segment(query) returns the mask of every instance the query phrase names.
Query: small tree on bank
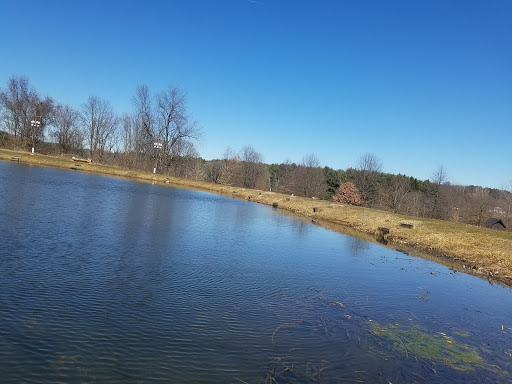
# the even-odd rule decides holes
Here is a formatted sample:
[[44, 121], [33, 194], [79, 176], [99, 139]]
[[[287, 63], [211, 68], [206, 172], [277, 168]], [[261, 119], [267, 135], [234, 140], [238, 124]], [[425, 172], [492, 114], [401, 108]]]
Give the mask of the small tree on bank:
[[336, 195], [333, 196], [333, 201], [341, 203], [355, 205], [360, 206], [362, 202], [359, 192], [354, 183], [350, 182], [345, 183], [341, 184]]
[[356, 167], [358, 171], [355, 176], [355, 183], [360, 193], [362, 200], [366, 206], [374, 206], [378, 194], [379, 182], [378, 180], [379, 174], [382, 170], [382, 164], [380, 160], [377, 156], [371, 153], [367, 153], [360, 157]]

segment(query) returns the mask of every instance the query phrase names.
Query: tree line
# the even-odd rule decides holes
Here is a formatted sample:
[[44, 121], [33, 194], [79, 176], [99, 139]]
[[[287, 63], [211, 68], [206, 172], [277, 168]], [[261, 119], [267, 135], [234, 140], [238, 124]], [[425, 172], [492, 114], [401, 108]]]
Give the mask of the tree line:
[[490, 217], [501, 217], [510, 231], [512, 227], [512, 185], [501, 190], [470, 186], [451, 185], [443, 166], [434, 169], [430, 180], [419, 180], [413, 177], [383, 173], [381, 160], [372, 154], [364, 154], [358, 160], [356, 166], [341, 170], [321, 166], [319, 158], [313, 153], [305, 155], [299, 163], [264, 164], [262, 155], [249, 144], [237, 151], [227, 147], [222, 159], [208, 161], [201, 158], [194, 145], [201, 139], [201, 128], [188, 110], [186, 93], [179, 88], [171, 86], [153, 93], [146, 85], [138, 86], [132, 98], [132, 112], [121, 115], [116, 114], [110, 103], [98, 96], [90, 96], [78, 109], [57, 102], [49, 96], [42, 96], [31, 86], [26, 76], [11, 76], [0, 92], [0, 147], [27, 150], [36, 147], [38, 153], [66, 156], [72, 154], [89, 158], [94, 161], [146, 171], [156, 169], [162, 174], [223, 184], [331, 200], [385, 210], [413, 216], [452, 220], [480, 226]]
[[252, 147], [246, 147], [238, 155], [230, 150], [224, 155], [224, 159], [207, 162], [206, 179], [212, 182], [273, 191], [283, 193], [330, 200], [384, 210], [411, 216], [449, 220], [480, 226], [491, 217], [500, 217], [505, 223], [509, 231], [512, 227], [512, 181], [508, 189], [494, 189], [477, 186], [468, 186], [454, 185], [449, 182], [446, 170], [442, 165], [432, 171], [432, 176], [427, 181], [400, 174], [396, 175], [382, 172], [382, 164], [374, 154], [364, 154], [358, 160], [356, 166], [341, 170], [335, 170], [327, 166], [321, 168], [319, 159], [313, 154], [305, 155], [300, 163], [264, 164], [257, 160], [262, 157], [257, 153], [248, 158], [242, 154], [255, 152]]
[[[198, 156], [194, 146], [194, 140], [200, 139], [201, 131], [196, 121], [192, 119], [187, 109], [186, 93], [179, 88], [170, 86], [165, 90], [151, 94], [147, 85], [139, 86], [133, 98], [133, 112], [119, 116], [108, 101], [98, 96], [91, 96], [77, 109], [71, 106], [58, 103], [49, 96], [42, 97], [30, 84], [28, 78], [23, 76], [11, 76], [6, 85], [0, 92], [1, 121], [4, 133], [3, 137], [4, 147], [7, 139], [6, 133], [13, 137], [9, 139], [12, 146], [42, 145], [41, 151], [52, 151], [60, 154], [79, 153], [96, 161], [115, 161], [121, 159], [131, 165], [139, 165], [157, 161], [158, 165], [168, 170], [176, 159], [185, 156]], [[155, 143], [161, 144], [161, 148], [155, 148]], [[45, 139], [54, 145], [49, 146]]]

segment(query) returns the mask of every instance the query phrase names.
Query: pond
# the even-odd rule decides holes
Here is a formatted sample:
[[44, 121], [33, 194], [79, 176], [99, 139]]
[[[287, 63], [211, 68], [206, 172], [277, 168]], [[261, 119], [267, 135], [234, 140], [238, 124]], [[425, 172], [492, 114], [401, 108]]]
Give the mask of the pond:
[[445, 266], [326, 229], [276, 211], [270, 207], [200, 192], [76, 172], [0, 161], [0, 367], [2, 382], [129, 383], [171, 382], [176, 383], [401, 383], [435, 383], [504, 382], [512, 380], [512, 290], [450, 269]]

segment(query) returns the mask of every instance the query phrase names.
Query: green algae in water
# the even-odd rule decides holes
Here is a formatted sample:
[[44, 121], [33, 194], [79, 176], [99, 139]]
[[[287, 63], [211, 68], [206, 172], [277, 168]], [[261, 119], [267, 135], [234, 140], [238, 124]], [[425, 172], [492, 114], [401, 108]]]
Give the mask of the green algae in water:
[[411, 354], [423, 359], [439, 361], [457, 370], [466, 371], [470, 371], [476, 368], [481, 368], [485, 366], [484, 362], [476, 350], [465, 344], [456, 342], [450, 337], [443, 334], [430, 335], [417, 328], [406, 329], [395, 325], [385, 327], [372, 322], [372, 330], [374, 334], [388, 340], [393, 341], [393, 349], [406, 355]]
[[461, 337], [469, 337], [470, 335], [469, 331], [462, 329], [455, 331], [455, 335]]

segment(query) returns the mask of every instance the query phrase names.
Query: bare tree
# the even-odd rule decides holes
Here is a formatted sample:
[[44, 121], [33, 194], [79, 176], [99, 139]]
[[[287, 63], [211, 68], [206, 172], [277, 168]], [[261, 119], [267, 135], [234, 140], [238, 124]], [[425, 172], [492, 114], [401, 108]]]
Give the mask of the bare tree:
[[122, 132], [121, 138], [123, 151], [127, 154], [133, 153], [135, 148], [135, 120], [133, 116], [129, 114], [124, 114], [121, 118], [121, 123], [120, 121]]
[[490, 195], [490, 191], [488, 188], [476, 187], [471, 195], [472, 209], [474, 220], [474, 224], [479, 226], [483, 224], [490, 217], [491, 213], [495, 207], [494, 203], [494, 199]]
[[[45, 129], [49, 122], [54, 108], [53, 101], [50, 97], [47, 97], [41, 101], [38, 97], [31, 102], [31, 110], [27, 114], [27, 120], [24, 131], [24, 136], [29, 137], [32, 147], [32, 153], [34, 153], [36, 143], [44, 139], [44, 135]], [[28, 121], [29, 117], [31, 121]]]
[[139, 121], [141, 128], [146, 132], [148, 136], [154, 136], [154, 118], [153, 107], [149, 89], [147, 85], [142, 85], [137, 87], [136, 94], [133, 99], [133, 103], [135, 107], [135, 113]]
[[148, 86], [142, 85], [137, 87], [136, 92], [132, 99], [134, 110], [132, 116], [124, 118], [123, 126], [124, 136], [130, 139], [130, 157], [133, 164], [139, 167], [143, 168], [149, 165], [154, 166], [160, 157], [159, 154], [160, 149], [154, 147], [155, 142], [161, 143], [161, 139], [158, 135], [158, 131], [156, 124], [154, 101], [150, 93]]
[[219, 182], [223, 184], [231, 185], [235, 185], [247, 188], [256, 189], [266, 189], [269, 180], [267, 167], [262, 162], [262, 157], [251, 145], [245, 145], [238, 154], [228, 147], [224, 154], [222, 162], [223, 166]]
[[[152, 97], [147, 85], [142, 85], [137, 88], [133, 101], [134, 108], [133, 123], [131, 134], [135, 153], [141, 158], [146, 160], [151, 157], [158, 163], [162, 163], [168, 171], [182, 173], [176, 169], [185, 163], [179, 157], [190, 157], [191, 153], [196, 153], [193, 142], [201, 138], [201, 130], [196, 121], [192, 119], [187, 109], [186, 93], [178, 88], [170, 86], [167, 90], [161, 92]], [[154, 143], [163, 144], [161, 149], [154, 149]], [[178, 163], [173, 165], [173, 161]]]
[[321, 165], [320, 161], [316, 155], [317, 154], [311, 153], [306, 155], [302, 157], [301, 165], [306, 168], [319, 168]]
[[30, 86], [28, 78], [24, 76], [11, 76], [8, 81], [7, 87], [0, 92], [0, 102], [3, 108], [2, 119], [5, 125], [13, 136], [22, 135], [28, 122], [26, 116], [30, 115], [30, 112], [32, 101], [36, 96], [35, 90]]
[[312, 153], [303, 156], [301, 163], [298, 165], [294, 163], [287, 162], [279, 165], [272, 165], [270, 168], [272, 177], [271, 181], [274, 187], [274, 190], [283, 193], [289, 193], [307, 197], [311, 197], [326, 198], [328, 194], [327, 191], [327, 183], [326, 172], [321, 168], [320, 161], [316, 155]]
[[83, 133], [79, 128], [80, 115], [79, 115], [78, 111], [67, 105], [57, 105], [53, 114], [52, 123], [53, 129], [50, 134], [50, 135], [58, 145], [61, 153], [67, 153], [73, 150], [81, 150], [83, 143]]
[[109, 102], [96, 96], [91, 96], [82, 106], [82, 112], [81, 117], [86, 130], [87, 137], [86, 139], [89, 146], [89, 151], [91, 158], [97, 157], [101, 160], [107, 151], [111, 151], [115, 143], [114, 140], [119, 121], [115, 115]]
[[119, 143], [120, 147], [123, 151], [123, 157], [125, 165], [126, 165], [140, 169], [144, 169], [148, 167], [151, 162], [148, 154], [150, 147], [142, 138], [140, 126], [136, 114], [124, 114], [120, 120], [120, 134]]
[[402, 213], [413, 216], [423, 217], [427, 216], [426, 201], [425, 194], [420, 191], [412, 191], [407, 193], [404, 199]]
[[439, 165], [434, 171], [431, 177], [431, 182], [436, 185], [443, 185], [448, 179], [446, 171], [443, 165]]
[[269, 190], [279, 192], [285, 193], [289, 193], [287, 187], [287, 179], [289, 179], [288, 174], [291, 168], [290, 164], [291, 164], [289, 160], [286, 160], [285, 163], [277, 164], [272, 164], [268, 166], [269, 178]]
[[240, 153], [240, 157], [241, 161], [248, 163], [258, 163], [262, 162], [262, 157], [260, 153], [256, 152], [254, 148], [249, 145], [245, 145], [242, 149]]
[[432, 187], [430, 193], [429, 192], [431, 202], [430, 206], [431, 210], [431, 217], [435, 218], [440, 219], [446, 218], [448, 214], [446, 201], [444, 193], [443, 186], [447, 181], [447, 174], [445, 169], [443, 165], [441, 165], [435, 169], [431, 177], [431, 181]]
[[241, 164], [239, 156], [228, 146], [225, 151], [222, 159], [223, 164], [222, 173], [219, 180], [220, 184], [233, 185], [242, 185], [241, 168]]
[[194, 140], [198, 140], [201, 136], [201, 130], [196, 121], [192, 120], [187, 110], [187, 106], [186, 93], [178, 88], [170, 86], [167, 90], [161, 92], [156, 95], [156, 111], [155, 118], [157, 135], [153, 134], [153, 136], [157, 136], [162, 140], [163, 147], [164, 161], [166, 167], [169, 167], [172, 161], [176, 158], [184, 155], [183, 149], [188, 148], [192, 145]]
[[199, 154], [192, 143], [188, 141], [182, 141], [178, 143], [179, 147], [175, 150], [181, 155], [174, 159], [170, 166], [169, 170], [171, 175], [177, 177], [186, 178], [190, 179], [195, 180], [199, 179], [201, 174], [201, 167], [200, 167], [202, 159], [200, 159]]
[[40, 98], [38, 94], [32, 86], [30, 86], [28, 78], [23, 76], [10, 76], [6, 89], [0, 92], [0, 104], [3, 110], [2, 119], [9, 130], [15, 136], [19, 136], [30, 139], [33, 149], [36, 142], [44, 138], [44, 129], [50, 121], [54, 106], [53, 100], [48, 96], [43, 99]]
[[366, 153], [359, 158], [358, 163], [357, 169], [371, 173], [375, 173], [383, 171], [382, 170], [382, 164], [380, 160], [374, 154], [370, 153]]
[[222, 160], [213, 160], [206, 163], [205, 168], [205, 176], [207, 181], [212, 182], [217, 184], [220, 183], [222, 178], [224, 166], [224, 161]]
[[403, 208], [404, 203], [407, 195], [410, 191], [410, 184], [409, 179], [405, 176], [400, 174], [393, 177], [393, 181], [391, 186], [390, 195], [390, 206], [393, 211], [397, 213], [401, 213]]
[[247, 145], [242, 148], [240, 154], [242, 177], [242, 186], [248, 188], [255, 188], [262, 185], [264, 173], [266, 169], [262, 163], [262, 157], [260, 153], [256, 152], [252, 146]]
[[229, 146], [228, 145], [224, 152], [223, 156], [223, 160], [226, 162], [232, 159], [237, 158], [238, 158], [238, 154]]
[[323, 198], [326, 193], [327, 186], [325, 179], [325, 175], [321, 167], [320, 161], [314, 153], [312, 153], [304, 156], [300, 165], [295, 169], [296, 177], [295, 185], [298, 187], [298, 194], [307, 197], [319, 197]]
[[359, 158], [357, 165], [357, 171], [355, 182], [363, 200], [367, 205], [371, 205], [377, 194], [377, 178], [382, 169], [382, 162], [373, 154], [367, 153]]
[[143, 157], [152, 153], [153, 142], [160, 141], [155, 125], [154, 107], [150, 94], [149, 89], [146, 85], [137, 86], [136, 94], [133, 99], [134, 108], [135, 106], [133, 133], [133, 144], [135, 152]]
[[507, 215], [507, 204], [504, 198], [507, 194], [505, 191], [495, 190], [478, 186], [465, 186], [442, 184], [442, 194], [445, 201], [445, 205], [449, 210], [449, 214], [445, 213], [443, 218], [474, 225], [481, 225], [489, 218], [495, 215], [505, 220]]

